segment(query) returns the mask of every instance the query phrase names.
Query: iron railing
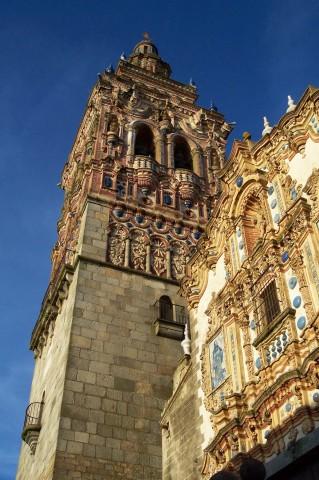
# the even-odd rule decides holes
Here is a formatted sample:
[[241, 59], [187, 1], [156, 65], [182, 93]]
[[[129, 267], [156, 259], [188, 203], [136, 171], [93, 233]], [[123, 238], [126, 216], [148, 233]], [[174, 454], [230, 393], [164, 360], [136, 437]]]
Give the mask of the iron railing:
[[161, 299], [156, 302], [154, 306], [155, 316], [155, 321], [163, 321], [171, 323], [177, 323], [175, 324], [185, 325], [187, 318], [185, 307], [180, 305], [173, 304], [169, 302], [163, 301]]
[[29, 405], [26, 410], [23, 428], [23, 432], [22, 436], [23, 436], [27, 429], [28, 430], [32, 429], [32, 427], [39, 428], [41, 424], [41, 419], [44, 402], [34, 402], [30, 404]]

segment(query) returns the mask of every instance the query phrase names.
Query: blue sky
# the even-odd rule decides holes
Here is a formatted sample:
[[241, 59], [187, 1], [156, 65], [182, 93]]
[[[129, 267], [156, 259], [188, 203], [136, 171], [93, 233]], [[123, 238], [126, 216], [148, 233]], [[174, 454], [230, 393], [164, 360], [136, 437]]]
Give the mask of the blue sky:
[[0, 309], [2, 325], [0, 357], [1, 365], [0, 414], [0, 480], [14, 479], [20, 443], [20, 435], [33, 367], [32, 353], [28, 351], [28, 342], [48, 280], [50, 251], [56, 238], [56, 223], [62, 203], [62, 193], [57, 187], [62, 169], [70, 149], [90, 91], [98, 73], [111, 63], [116, 64], [122, 51], [129, 53], [144, 31], [148, 31], [158, 47], [162, 57], [171, 64], [174, 78], [187, 83], [191, 76], [199, 87], [199, 104], [209, 107], [211, 99], [225, 115], [227, 120], [238, 122], [233, 137], [241, 137], [242, 131], [249, 130], [254, 139], [259, 139], [262, 128], [262, 116], [267, 115], [271, 124], [276, 123], [287, 108], [287, 94], [298, 100], [309, 84], [319, 85], [318, 39], [319, 3], [314, 0], [277, 0], [181, 1], [161, 2], [155, 1], [121, 2], [94, 0], [16, 1], [2, 2], [0, 13], [0, 140], [0, 178], [2, 231], [0, 239], [1, 271], [2, 275]]

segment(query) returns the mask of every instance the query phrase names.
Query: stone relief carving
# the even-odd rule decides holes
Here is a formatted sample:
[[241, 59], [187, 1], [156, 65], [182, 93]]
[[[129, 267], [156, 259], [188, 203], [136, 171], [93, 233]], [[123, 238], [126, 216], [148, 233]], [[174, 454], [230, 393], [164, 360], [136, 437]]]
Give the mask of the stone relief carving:
[[182, 277], [184, 275], [185, 271], [185, 267], [187, 260], [188, 255], [187, 254], [187, 250], [186, 246], [179, 242], [175, 242], [172, 244], [171, 253], [171, 274], [173, 278], [178, 279]]
[[161, 277], [165, 273], [167, 268], [166, 253], [167, 247], [166, 243], [163, 238], [157, 237], [153, 237], [151, 241], [151, 267], [153, 272]]
[[131, 250], [130, 254], [131, 264], [136, 270], [146, 271], [147, 247], [148, 239], [144, 232], [138, 230], [133, 232], [131, 239]]
[[121, 225], [114, 225], [111, 229], [109, 234], [108, 241], [108, 259], [115, 265], [120, 266], [124, 266], [125, 254], [125, 241], [127, 237], [127, 232], [125, 228]]

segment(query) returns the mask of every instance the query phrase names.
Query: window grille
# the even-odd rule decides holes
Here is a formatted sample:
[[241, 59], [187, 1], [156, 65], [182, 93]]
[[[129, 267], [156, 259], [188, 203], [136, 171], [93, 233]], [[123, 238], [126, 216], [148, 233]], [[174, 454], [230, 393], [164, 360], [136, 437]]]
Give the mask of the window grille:
[[185, 325], [187, 318], [185, 307], [180, 305], [173, 304], [168, 296], [162, 296], [155, 304], [155, 320], [167, 322], [180, 324], [181, 325]]
[[160, 319], [172, 322], [173, 320], [173, 306], [171, 301], [169, 297], [165, 296], [162, 296], [159, 301]]
[[278, 295], [276, 282], [274, 278], [270, 278], [268, 277], [267, 281], [262, 283], [258, 293], [257, 294], [257, 317], [259, 322], [262, 326], [266, 326], [273, 321], [281, 311], [279, 296]]

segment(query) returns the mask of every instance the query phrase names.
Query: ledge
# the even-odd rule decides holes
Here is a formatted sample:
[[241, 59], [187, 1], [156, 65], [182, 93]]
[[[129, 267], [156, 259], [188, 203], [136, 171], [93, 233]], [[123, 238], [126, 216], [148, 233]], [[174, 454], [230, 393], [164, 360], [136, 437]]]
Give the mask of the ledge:
[[185, 325], [180, 323], [166, 321], [162, 319], [158, 319], [154, 321], [154, 323], [155, 331], [156, 335], [180, 341], [182, 341], [184, 337], [184, 333]]
[[[79, 262], [80, 261], [91, 263], [98, 265], [102, 267], [106, 267], [122, 271], [126, 273], [135, 274], [145, 277], [149, 279], [154, 280], [161, 282], [168, 283], [179, 286], [179, 281], [171, 278], [160, 277], [150, 272], [143, 271], [128, 267], [115, 265], [110, 262], [97, 259], [87, 256], [79, 254], [77, 258]], [[75, 265], [78, 264], [76, 260]]]
[[22, 440], [30, 447], [31, 453], [33, 456], [35, 453], [41, 428], [41, 423], [36, 423], [38, 424], [31, 424], [24, 427], [22, 434]]
[[256, 338], [253, 343], [253, 346], [256, 348], [274, 331], [279, 324], [281, 324], [284, 319], [289, 316], [293, 316], [294, 317], [296, 312], [293, 308], [289, 307], [288, 307], [276, 317], [275, 318], [270, 324], [266, 326], [263, 330]]

